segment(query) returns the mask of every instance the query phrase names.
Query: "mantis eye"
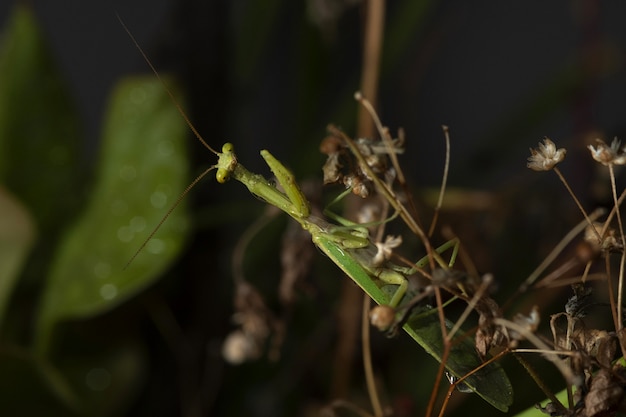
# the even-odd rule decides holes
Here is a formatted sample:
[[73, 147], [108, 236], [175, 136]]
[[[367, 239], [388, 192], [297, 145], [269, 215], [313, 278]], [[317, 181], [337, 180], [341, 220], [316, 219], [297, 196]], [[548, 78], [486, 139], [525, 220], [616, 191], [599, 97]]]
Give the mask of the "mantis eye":
[[222, 153], [218, 154], [219, 158], [218, 164], [215, 166], [218, 168], [216, 174], [216, 178], [219, 183], [224, 183], [230, 178], [230, 174], [237, 164], [235, 155], [234, 154], [234, 147], [232, 143], [228, 142], [222, 146]]
[[232, 143], [228, 142], [224, 144], [222, 148], [222, 152], [226, 154], [232, 153], [234, 151], [234, 147]]
[[229, 179], [229, 175], [230, 173], [227, 169], [223, 169], [221, 168], [217, 170], [216, 175], [216, 180], [219, 181], [217, 182], [222, 184], [224, 183]]

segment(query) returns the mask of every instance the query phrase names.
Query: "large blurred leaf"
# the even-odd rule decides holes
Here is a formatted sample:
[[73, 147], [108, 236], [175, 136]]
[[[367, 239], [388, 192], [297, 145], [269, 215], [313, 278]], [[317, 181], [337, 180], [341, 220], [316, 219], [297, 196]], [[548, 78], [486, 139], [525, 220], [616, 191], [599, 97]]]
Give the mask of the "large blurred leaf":
[[6, 185], [32, 212], [43, 239], [51, 240], [61, 232], [72, 218], [82, 197], [82, 185], [85, 179], [81, 169], [80, 140], [76, 111], [69, 96], [67, 88], [56, 67], [29, 8], [23, 6], [16, 7], [4, 35], [0, 57], [0, 182]]
[[116, 89], [110, 107], [97, 179], [87, 208], [61, 243], [48, 280], [44, 295], [38, 323], [38, 347], [45, 350], [52, 326], [61, 319], [86, 317], [108, 310], [135, 294], [154, 281], [180, 251], [187, 229], [187, 217], [184, 207], [178, 207], [132, 263], [125, 269], [126, 264], [187, 185], [187, 160], [183, 147], [187, 131], [183, 121], [160, 83], [152, 77], [126, 79]]
[[5, 189], [0, 186], [0, 325], [2, 324], [6, 310], [8, 300], [25, 259], [31, 247], [35, 236], [35, 232], [33, 222], [29, 212]]

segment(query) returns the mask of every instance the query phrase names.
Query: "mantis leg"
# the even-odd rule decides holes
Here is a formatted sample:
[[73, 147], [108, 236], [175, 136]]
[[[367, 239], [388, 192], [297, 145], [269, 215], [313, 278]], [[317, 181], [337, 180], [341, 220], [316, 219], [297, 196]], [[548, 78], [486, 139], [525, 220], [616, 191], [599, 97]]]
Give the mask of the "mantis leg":
[[303, 218], [307, 218], [311, 212], [306, 198], [300, 189], [293, 174], [267, 150], [262, 150], [261, 155], [264, 159], [277, 179], [278, 183], [283, 187], [285, 194], [293, 205], [293, 212]]
[[[382, 268], [375, 273], [376, 277], [385, 283], [399, 286], [393, 294], [389, 303], [390, 307], [397, 307], [404, 297], [406, 293], [408, 285], [407, 277], [415, 273], [418, 269], [428, 265], [428, 258], [427, 256], [417, 261], [414, 268], [405, 268], [394, 265], [389, 265], [385, 268]], [[448, 265], [441, 265], [446, 269], [454, 265], [458, 253], [459, 243], [459, 239], [453, 239], [434, 249], [439, 255], [452, 247], [453, 251]]]

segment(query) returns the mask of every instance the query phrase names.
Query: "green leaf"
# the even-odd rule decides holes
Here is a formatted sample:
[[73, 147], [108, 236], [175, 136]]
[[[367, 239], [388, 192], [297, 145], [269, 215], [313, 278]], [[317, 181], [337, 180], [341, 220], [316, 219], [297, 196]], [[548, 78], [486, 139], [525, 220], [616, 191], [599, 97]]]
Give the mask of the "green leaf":
[[[28, 337], [33, 330], [29, 308], [38, 298], [38, 292], [49, 268], [51, 258], [61, 234], [75, 218], [79, 207], [84, 201], [84, 185], [87, 179], [77, 114], [68, 90], [30, 8], [18, 1], [1, 36], [0, 55], [0, 184], [25, 206], [37, 231], [37, 239], [29, 243], [28, 258], [24, 241], [15, 240], [1, 255], [0, 261], [5, 269], [0, 277], [0, 320], [2, 324], [2, 340], [14, 342]], [[10, 221], [3, 212], [4, 228]]]
[[40, 351], [47, 350], [51, 328], [60, 320], [71, 318], [83, 318], [109, 310], [140, 291], [157, 279], [180, 251], [188, 228], [186, 211], [183, 206], [177, 207], [142, 251], [126, 269], [125, 266], [187, 185], [187, 160], [184, 149], [187, 128], [161, 83], [153, 77], [125, 79], [116, 89], [110, 107], [103, 143], [102, 158], [88, 207], [61, 242], [44, 292], [37, 330], [37, 346]]
[[27, 255], [29, 252], [35, 237], [35, 228], [32, 219], [28, 210], [24, 207], [5, 189], [0, 187], [0, 325], [3, 323], [8, 301]]
[[53, 247], [52, 242], [73, 218], [79, 205], [83, 200], [82, 190], [85, 179], [78, 120], [75, 109], [65, 84], [54, 62], [43, 37], [29, 8], [24, 6], [17, 6], [14, 11], [3, 37], [2, 48], [0, 52], [0, 182], [6, 185], [31, 211], [48, 248]]
[[[492, 362], [462, 381], [482, 398], [500, 411], [506, 412], [513, 401], [513, 389], [507, 375], [498, 363]], [[423, 310], [414, 312], [404, 326], [404, 330], [430, 354], [440, 362], [444, 346], [441, 330], [441, 326], [438, 316], [433, 309], [424, 307]], [[455, 341], [446, 362], [446, 369], [460, 379], [483, 364], [477, 353], [473, 341], [468, 337], [459, 342]], [[452, 328], [452, 323], [446, 320], [447, 328]]]
[[[386, 285], [381, 288], [372, 279], [370, 274], [361, 266], [374, 256], [375, 251], [372, 245], [366, 248], [359, 248], [348, 251], [343, 249], [333, 241], [325, 238], [318, 238], [315, 242], [318, 247], [377, 303], [383, 305], [389, 304], [392, 296], [397, 290], [397, 285]], [[499, 410], [506, 412], [513, 401], [513, 390], [507, 375], [498, 363], [492, 362], [477, 371], [462, 381], [482, 398]], [[403, 328], [423, 349], [441, 363], [445, 346], [443, 341], [440, 322], [436, 310], [431, 307], [418, 307], [411, 315]], [[483, 361], [479, 357], [474, 344], [471, 339], [465, 338], [459, 342], [453, 339], [453, 344], [445, 364], [446, 369], [458, 378], [463, 377], [483, 365]], [[406, 293], [402, 302], [407, 303], [413, 298], [413, 293]], [[446, 319], [447, 328], [452, 328], [453, 324]]]

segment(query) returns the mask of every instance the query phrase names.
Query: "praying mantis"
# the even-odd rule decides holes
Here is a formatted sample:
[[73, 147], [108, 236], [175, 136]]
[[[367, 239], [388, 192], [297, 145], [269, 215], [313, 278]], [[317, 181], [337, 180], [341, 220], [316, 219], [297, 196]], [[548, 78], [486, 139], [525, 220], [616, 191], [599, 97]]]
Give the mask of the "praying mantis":
[[[378, 304], [394, 308], [409, 304], [410, 298], [407, 293], [408, 277], [427, 264], [429, 258], [425, 257], [412, 267], [398, 266], [386, 260], [381, 263], [374, 263], [376, 248], [364, 226], [346, 223], [339, 225], [333, 224], [321, 218], [311, 215], [308, 201], [300, 189], [293, 174], [267, 150], [261, 150], [261, 155], [272, 172], [283, 191], [261, 175], [250, 172], [238, 162], [232, 142], [224, 144], [220, 152], [213, 150], [195, 129], [170, 91], [165, 88], [187, 124], [201, 143], [218, 157], [217, 164], [200, 174], [188, 187], [130, 260], [128, 266], [150, 239], [187, 192], [211, 170], [216, 169], [216, 180], [222, 184], [232, 179], [241, 183], [254, 195], [267, 203], [280, 209], [301, 225], [311, 236], [313, 243], [372, 299]], [[409, 314], [401, 319], [403, 329], [428, 353], [440, 362], [444, 361], [451, 380], [477, 394], [497, 409], [506, 412], [512, 402], [512, 389], [509, 379], [497, 362], [484, 363], [477, 353], [473, 342], [467, 337], [454, 340], [446, 359], [442, 357], [445, 343], [442, 336], [440, 319], [435, 308], [422, 306], [416, 307], [412, 305], [408, 308]], [[128, 29], [120, 19], [122, 25], [156, 76], [162, 79]], [[449, 249], [453, 241], [438, 247], [439, 252]], [[445, 319], [446, 328], [453, 328], [452, 323]], [[386, 196], [390, 203], [395, 204], [392, 196]]]
[[[226, 143], [217, 154], [216, 179], [220, 184], [233, 179], [243, 184], [252, 194], [283, 211], [296, 221], [311, 235], [313, 243], [336, 265], [378, 304], [396, 307], [401, 304], [407, 291], [407, 276], [414, 273], [414, 269], [400, 266], [387, 262], [377, 266], [371, 262], [377, 250], [370, 240], [365, 228], [358, 226], [335, 225], [310, 214], [309, 204], [291, 172], [267, 150], [261, 150], [261, 155], [285, 192], [281, 191], [261, 175], [252, 173], [239, 163], [231, 143]], [[473, 343], [467, 338], [454, 346], [445, 364], [448, 372], [456, 378], [462, 378], [464, 384], [492, 405], [502, 411], [507, 411], [512, 399], [511, 385], [504, 371], [494, 361], [473, 373], [482, 363], [475, 351]], [[433, 309], [422, 308], [417, 312], [413, 312], [402, 328], [431, 355], [441, 362], [442, 358], [443, 342], [439, 320]], [[415, 265], [421, 268], [428, 261], [425, 257]], [[446, 250], [452, 244], [445, 244], [437, 250]]]

